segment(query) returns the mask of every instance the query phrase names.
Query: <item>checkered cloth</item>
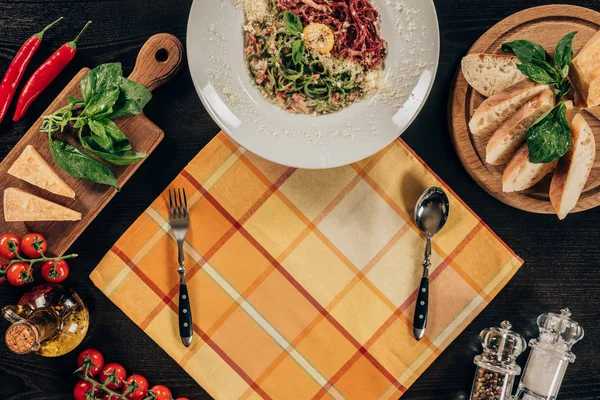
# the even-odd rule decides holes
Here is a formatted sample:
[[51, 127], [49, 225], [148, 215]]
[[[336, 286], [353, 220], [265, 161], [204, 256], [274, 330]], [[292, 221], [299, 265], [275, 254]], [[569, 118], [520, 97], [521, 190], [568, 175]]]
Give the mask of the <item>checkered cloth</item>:
[[[169, 230], [166, 191], [138, 218], [93, 271], [91, 279], [106, 295], [216, 399], [307, 399], [329, 397], [337, 399], [397, 399], [495, 296], [523, 263], [400, 139], [372, 157], [350, 166], [328, 170], [297, 170], [270, 163], [246, 151], [221, 133], [179, 174], [170, 187], [185, 187], [191, 209], [192, 225], [185, 244], [187, 276], [194, 321], [195, 340], [191, 348], [185, 348], [179, 339], [177, 319], [178, 285], [176, 244]], [[414, 204], [424, 189], [433, 185], [444, 186], [450, 197], [450, 219], [433, 241], [429, 324], [425, 338], [419, 342], [412, 337], [412, 322], [425, 242], [411, 219]]]

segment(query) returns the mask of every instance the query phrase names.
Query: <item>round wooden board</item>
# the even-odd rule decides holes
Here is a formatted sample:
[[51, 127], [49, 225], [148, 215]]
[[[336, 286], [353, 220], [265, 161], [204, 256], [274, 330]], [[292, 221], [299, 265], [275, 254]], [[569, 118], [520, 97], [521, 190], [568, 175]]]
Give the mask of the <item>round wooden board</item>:
[[[485, 163], [485, 152], [486, 142], [473, 138], [468, 128], [468, 122], [477, 108], [485, 98], [471, 88], [466, 81], [463, 75], [459, 70], [451, 92], [450, 115], [450, 131], [455, 148], [462, 163], [467, 171], [483, 189], [497, 199], [509, 205], [522, 210], [536, 213], [555, 214], [549, 199], [550, 175], [529, 190], [516, 193], [502, 193], [501, 179], [504, 166], [497, 167]], [[501, 53], [501, 44], [518, 39], [526, 39], [540, 44], [552, 55], [559, 40], [569, 32], [577, 31], [573, 44], [575, 54], [600, 28], [600, 13], [586, 8], [568, 5], [547, 5], [524, 10], [504, 19], [491, 28], [475, 42], [468, 53]], [[574, 212], [583, 211], [600, 205], [600, 156], [597, 156], [589, 178]], [[600, 121], [586, 112], [581, 112], [594, 132], [596, 140], [596, 147], [600, 152]]]

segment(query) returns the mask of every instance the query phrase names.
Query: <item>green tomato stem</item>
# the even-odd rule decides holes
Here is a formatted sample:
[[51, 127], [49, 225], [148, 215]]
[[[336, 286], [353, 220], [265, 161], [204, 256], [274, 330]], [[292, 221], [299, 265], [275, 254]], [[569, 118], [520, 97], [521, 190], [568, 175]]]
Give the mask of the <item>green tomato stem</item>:
[[32, 265], [39, 262], [52, 261], [58, 261], [78, 257], [78, 254], [72, 254], [64, 256], [56, 257], [45, 257], [42, 253], [42, 257], [34, 259], [26, 259], [22, 257], [18, 254], [16, 254], [17, 258], [17, 259], [12, 260], [9, 262], [9, 266], [13, 265], [14, 263], [21, 262], [26, 262]]
[[78, 373], [77, 376], [81, 379], [91, 384], [92, 384], [92, 391], [95, 386], [101, 390], [107, 394], [108, 394], [116, 399], [124, 400], [128, 400], [124, 395], [120, 394], [117, 393], [108, 388], [107, 388], [106, 384], [103, 384], [90, 377], [89, 376]]

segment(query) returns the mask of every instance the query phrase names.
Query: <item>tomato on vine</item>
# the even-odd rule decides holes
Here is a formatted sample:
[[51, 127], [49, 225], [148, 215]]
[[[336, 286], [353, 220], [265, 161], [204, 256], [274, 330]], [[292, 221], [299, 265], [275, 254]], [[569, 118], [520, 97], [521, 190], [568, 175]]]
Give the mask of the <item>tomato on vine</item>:
[[64, 281], [68, 277], [69, 273], [69, 266], [65, 260], [60, 260], [58, 261], [47, 261], [42, 265], [41, 270], [42, 277], [48, 282], [53, 283], [59, 283]]
[[148, 382], [145, 377], [141, 376], [142, 375], [132, 374], [125, 382], [125, 388], [124, 392], [126, 392], [125, 397], [130, 400], [142, 400], [146, 397], [147, 393], [149, 387]]
[[31, 267], [30, 263], [24, 262], [16, 262], [9, 266], [8, 270], [6, 272], [6, 277], [9, 283], [15, 286], [22, 286], [33, 281]]
[[172, 396], [171, 392], [166, 386], [162, 385], [156, 385], [151, 388], [151, 390], [147, 392], [151, 400], [171, 400]]
[[104, 366], [104, 359], [102, 355], [99, 351], [92, 349], [87, 349], [80, 354], [77, 359], [78, 371], [84, 372], [87, 375], [92, 377], [98, 375]]
[[4, 234], [0, 236], [0, 257], [9, 260], [16, 258], [20, 250], [20, 243], [21, 243], [20, 239], [17, 235], [8, 233], [9, 234]]
[[[79, 380], [74, 388], [73, 394], [75, 400], [86, 400], [92, 397], [93, 399], [92, 392], [92, 384], [83, 380]], [[99, 391], [98, 387], [94, 387], [93, 393], [97, 393]]]
[[20, 244], [20, 248], [23, 254], [28, 257], [34, 259], [42, 256], [46, 252], [48, 247], [46, 239], [42, 235], [38, 233], [30, 233], [25, 235], [22, 239]]
[[121, 365], [116, 363], [112, 363], [105, 365], [101, 372], [99, 378], [100, 383], [105, 384], [107, 388], [112, 390], [121, 387], [126, 377], [126, 372], [125, 368]]

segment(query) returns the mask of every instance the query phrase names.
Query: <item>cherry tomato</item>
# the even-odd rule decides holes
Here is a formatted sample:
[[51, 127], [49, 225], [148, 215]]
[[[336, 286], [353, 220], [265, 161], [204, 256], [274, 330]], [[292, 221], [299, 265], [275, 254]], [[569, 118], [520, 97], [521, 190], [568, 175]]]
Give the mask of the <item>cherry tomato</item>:
[[29, 263], [25, 262], [18, 262], [11, 265], [8, 269], [6, 275], [8, 282], [14, 286], [22, 286], [33, 281], [31, 274], [31, 267]]
[[106, 385], [111, 390], [115, 389], [121, 386], [126, 377], [126, 371], [124, 367], [119, 364], [115, 363], [111, 363], [104, 366], [99, 376], [100, 383], [104, 383], [109, 379]]
[[8, 268], [8, 263], [7, 263], [4, 261], [0, 260], [0, 285], [4, 283], [7, 279], [6, 278], [6, 272]]
[[[119, 397], [117, 397], [113, 395], [107, 394], [109, 393], [104, 393], [101, 398], [101, 399], [106, 400], [119, 400]], [[113, 391], [118, 394], [121, 394], [121, 392], [117, 390]]]
[[20, 244], [20, 248], [23, 254], [28, 257], [33, 259], [38, 258], [47, 251], [47, 242], [45, 238], [40, 234], [36, 233], [29, 233], [23, 237]]
[[104, 366], [104, 359], [102, 355], [99, 351], [93, 349], [89, 349], [84, 351], [78, 356], [77, 363], [78, 367], [83, 367], [87, 358], [91, 364], [88, 372], [88, 376], [95, 376], [101, 371]]
[[169, 389], [166, 387], [162, 385], [155, 385], [151, 390], [155, 400], [170, 400], [172, 399], [172, 395]]
[[[88, 382], [83, 380], [79, 380], [75, 386], [74, 389], [73, 393], [74, 397], [75, 400], [86, 400], [87, 398], [87, 394], [92, 391], [92, 384]], [[96, 386], [94, 389], [94, 393], [96, 393], [100, 390]]]
[[19, 237], [13, 234], [5, 234], [0, 236], [0, 257], [10, 260], [14, 259], [16, 256], [15, 251], [17, 254], [20, 250], [20, 241]]
[[145, 398], [147, 394], [148, 388], [149, 387], [148, 382], [145, 377], [141, 376], [142, 375], [132, 374], [125, 382], [125, 391], [131, 386], [135, 385], [136, 389], [130, 392], [124, 396], [130, 400], [141, 400]]
[[47, 261], [42, 265], [41, 270], [42, 277], [48, 282], [53, 283], [58, 283], [64, 281], [68, 277], [69, 273], [69, 266], [65, 260], [60, 260], [58, 261]]

